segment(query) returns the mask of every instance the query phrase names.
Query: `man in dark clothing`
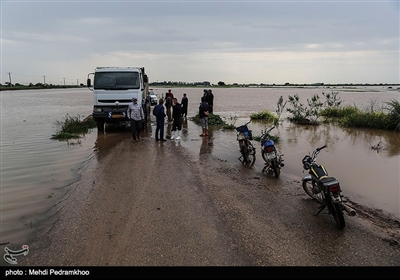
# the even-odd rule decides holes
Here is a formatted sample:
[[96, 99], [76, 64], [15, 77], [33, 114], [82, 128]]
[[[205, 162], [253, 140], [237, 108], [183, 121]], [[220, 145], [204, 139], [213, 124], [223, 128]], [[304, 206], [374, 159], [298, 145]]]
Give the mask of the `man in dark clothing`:
[[[155, 106], [153, 110], [153, 114], [156, 118], [156, 126], [155, 137], [156, 141], [166, 141], [166, 139], [164, 139], [164, 119], [166, 115], [165, 112], [163, 104], [164, 102], [162, 98], [159, 100], [159, 104]], [[159, 138], [158, 136], [159, 134]]]
[[169, 96], [171, 99], [171, 101], [174, 97], [173, 92], [172, 94], [171, 90], [170, 88], [166, 94], [167, 98]]
[[171, 110], [172, 104], [172, 98], [167, 94], [169, 93], [166, 93], [165, 104], [165, 105], [167, 112], [168, 122], [171, 122], [172, 120]]
[[207, 137], [208, 135], [208, 120], [209, 110], [209, 106], [206, 101], [206, 97], [202, 96], [201, 101], [199, 108], [199, 113], [200, 121], [202, 129], [202, 134], [199, 136], [203, 137], [203, 136]]
[[182, 117], [187, 117], [188, 103], [188, 99], [186, 93], [184, 93], [182, 99], [181, 103], [182, 107]]
[[212, 114], [213, 112], [213, 106], [214, 96], [211, 89], [210, 90], [209, 88], [208, 93], [206, 96], [206, 102], [208, 103], [209, 107], [209, 113]]
[[172, 130], [171, 129], [172, 133], [171, 139], [173, 139], [180, 140], [181, 138], [182, 119], [182, 115], [181, 104], [179, 104], [177, 98], [173, 98], [173, 105], [172, 107], [173, 111], [172, 115], [173, 119]]

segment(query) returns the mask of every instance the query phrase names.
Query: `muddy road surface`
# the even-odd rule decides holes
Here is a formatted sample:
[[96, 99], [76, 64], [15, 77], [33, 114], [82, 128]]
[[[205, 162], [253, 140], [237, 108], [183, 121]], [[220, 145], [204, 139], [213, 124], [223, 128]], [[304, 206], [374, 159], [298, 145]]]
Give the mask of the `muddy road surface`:
[[324, 211], [317, 216], [318, 205], [309, 198], [300, 187], [300, 182], [280, 179], [256, 173], [252, 170], [235, 162], [229, 162], [213, 157], [209, 154], [196, 158], [176, 141], [156, 142], [152, 137], [145, 137], [135, 143], [128, 137], [101, 149], [95, 158], [89, 161], [81, 172], [81, 179], [69, 187], [64, 199], [54, 207], [52, 216], [44, 230], [38, 233], [27, 256], [19, 259], [19, 264], [23, 266], [195, 266], [307, 267], [340, 266], [398, 267], [400, 263], [400, 242], [399, 221], [360, 205], [348, 203], [358, 211], [355, 217], [345, 216], [346, 226], [342, 231], [337, 228], [333, 218]]

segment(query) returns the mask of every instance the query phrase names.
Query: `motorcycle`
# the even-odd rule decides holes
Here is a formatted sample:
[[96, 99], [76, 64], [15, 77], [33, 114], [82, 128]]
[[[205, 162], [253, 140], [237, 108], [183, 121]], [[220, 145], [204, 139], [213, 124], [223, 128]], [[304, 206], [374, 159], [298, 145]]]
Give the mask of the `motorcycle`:
[[328, 214], [333, 216], [337, 226], [339, 229], [343, 229], [345, 226], [344, 212], [351, 216], [356, 216], [356, 211], [345, 203], [339, 181], [334, 177], [329, 176], [327, 171], [324, 166], [317, 163], [316, 160], [317, 156], [321, 150], [327, 147], [326, 145], [314, 150], [311, 156], [307, 155], [302, 159], [303, 170], [309, 170], [309, 175], [304, 176], [302, 179], [302, 187], [307, 194], [316, 201], [321, 204], [319, 210], [315, 215], [316, 217], [323, 209], [328, 208]]
[[241, 164], [246, 164], [251, 166], [255, 163], [256, 155], [255, 157], [256, 151], [256, 149], [251, 140], [253, 140], [252, 137], [252, 131], [248, 129], [248, 124], [252, 121], [250, 121], [245, 124], [236, 128], [237, 136], [237, 140], [239, 144], [239, 147], [241, 155], [238, 159], [243, 163]]
[[271, 130], [275, 128], [276, 127], [273, 127], [268, 130], [264, 132], [262, 130], [261, 133], [260, 142], [262, 147], [261, 152], [263, 160], [264, 158], [265, 163], [265, 167], [263, 168], [263, 172], [268, 173], [272, 173], [272, 171], [277, 179], [280, 175], [281, 169], [284, 165], [283, 161], [283, 154], [279, 154], [275, 146], [275, 142], [271, 139], [270, 134], [269, 134]]

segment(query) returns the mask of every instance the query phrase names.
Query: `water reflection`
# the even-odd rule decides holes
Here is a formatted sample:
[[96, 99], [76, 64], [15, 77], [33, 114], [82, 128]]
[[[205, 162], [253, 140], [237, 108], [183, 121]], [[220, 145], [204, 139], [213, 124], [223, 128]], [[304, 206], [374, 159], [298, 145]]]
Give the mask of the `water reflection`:
[[199, 155], [200, 153], [200, 159], [208, 158], [204, 156], [206, 155], [211, 155], [213, 150], [213, 134], [211, 130], [209, 130], [209, 136], [207, 137], [202, 137]]
[[377, 152], [386, 152], [388, 156], [396, 156], [400, 155], [400, 134], [393, 131], [371, 130], [366, 129], [362, 129], [344, 128], [344, 130], [349, 138], [349, 142], [354, 145], [361, 140], [361, 141], [365, 143], [365, 147], [367, 150], [379, 144], [380, 148], [375, 150]]
[[171, 139], [172, 133], [172, 122], [168, 122], [167, 125], [166, 130], [165, 128], [166, 139]]
[[130, 127], [126, 126], [106, 125], [105, 131], [97, 131], [97, 137], [95, 141], [93, 149], [96, 155], [97, 160], [102, 160], [106, 155], [110, 153], [114, 146], [118, 144], [131, 136]]
[[[285, 133], [288, 137], [287, 141], [293, 146], [299, 145], [304, 147], [306, 143], [311, 147], [322, 145], [333, 146], [339, 139], [337, 135], [335, 135], [335, 128], [331, 125], [297, 125], [290, 122], [285, 128], [286, 132]], [[279, 132], [279, 126], [278, 129]]]

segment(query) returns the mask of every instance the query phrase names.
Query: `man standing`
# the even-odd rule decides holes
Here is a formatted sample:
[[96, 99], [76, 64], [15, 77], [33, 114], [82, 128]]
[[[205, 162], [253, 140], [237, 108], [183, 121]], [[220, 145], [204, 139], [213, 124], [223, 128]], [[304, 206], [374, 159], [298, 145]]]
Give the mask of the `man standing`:
[[181, 140], [181, 137], [182, 119], [181, 104], [178, 103], [177, 98], [173, 98], [173, 107], [172, 105], [173, 111], [173, 115], [172, 134], [171, 139]]
[[168, 95], [171, 99], [171, 101], [174, 97], [173, 92], [172, 94], [171, 90], [170, 88], [166, 94], [167, 97]]
[[[164, 102], [162, 98], [160, 98], [159, 103], [159, 104], [155, 106], [153, 110], [153, 114], [156, 118], [156, 126], [155, 137], [156, 141], [166, 141], [166, 139], [164, 139], [164, 119], [166, 115], [165, 112], [163, 104]], [[159, 134], [159, 138], [158, 136]]]
[[199, 136], [202, 137], [208, 137], [208, 122], [209, 110], [209, 106], [207, 102], [206, 101], [206, 97], [202, 96], [201, 101], [199, 108], [199, 113], [200, 121], [202, 129], [202, 134]]
[[181, 103], [182, 107], [182, 117], [187, 117], [188, 105], [188, 99], [186, 93], [184, 93], [182, 99]]
[[171, 108], [172, 106], [172, 98], [167, 94], [169, 93], [166, 93], [165, 104], [165, 105], [167, 112], [168, 122], [172, 122]]
[[137, 98], [133, 97], [131, 102], [128, 107], [127, 114], [130, 120], [130, 121], [132, 136], [133, 141], [136, 141], [136, 139], [140, 139], [140, 134], [144, 120], [144, 114], [143, 109], [141, 105], [137, 103]]
[[213, 114], [213, 106], [214, 96], [211, 89], [210, 90], [209, 88], [208, 93], [206, 97], [206, 102], [208, 103], [209, 107], [209, 113], [212, 114]]

